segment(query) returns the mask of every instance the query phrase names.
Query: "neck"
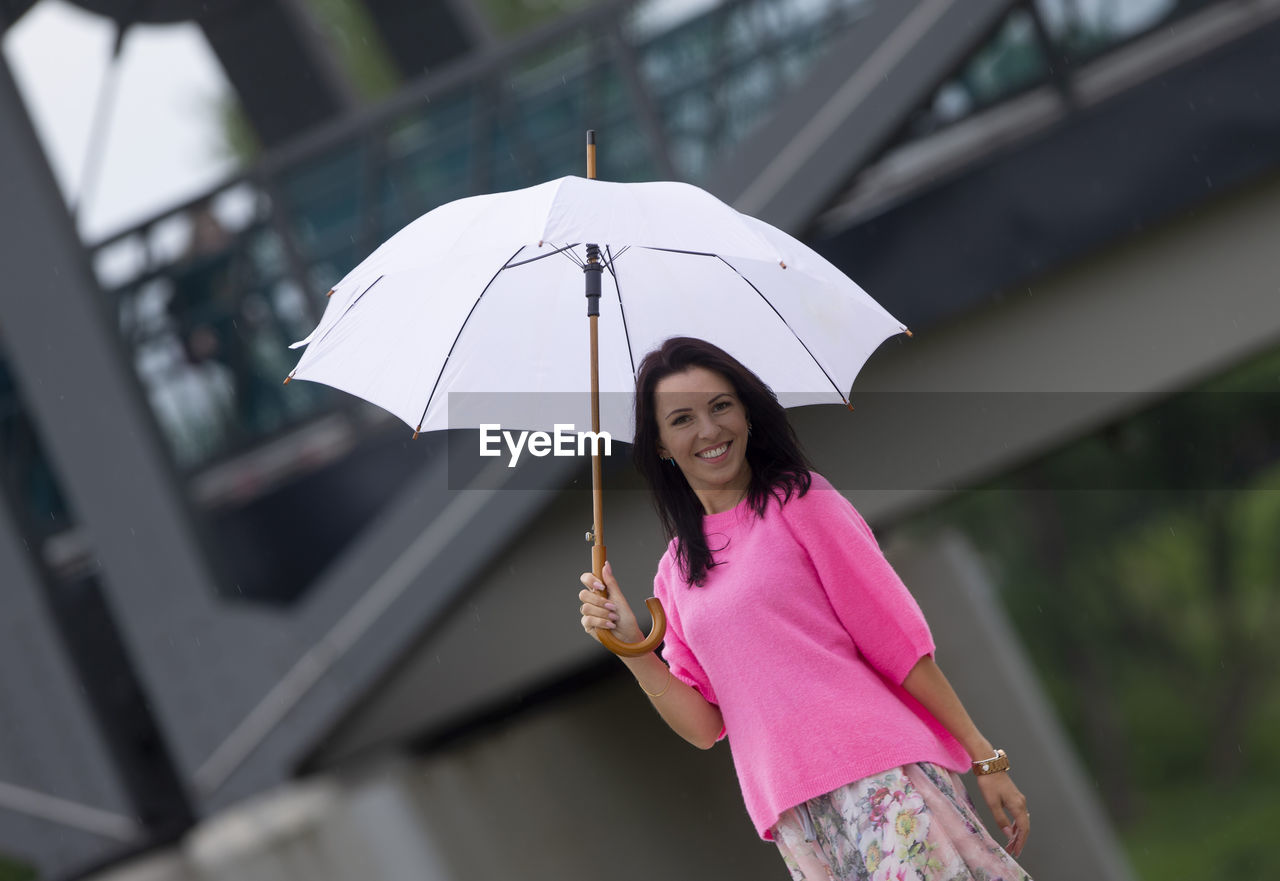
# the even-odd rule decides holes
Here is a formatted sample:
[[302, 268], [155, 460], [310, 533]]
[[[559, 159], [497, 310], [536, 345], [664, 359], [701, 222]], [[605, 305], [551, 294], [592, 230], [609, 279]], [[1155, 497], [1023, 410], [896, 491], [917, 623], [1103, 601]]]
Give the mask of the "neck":
[[745, 486], [713, 490], [700, 490], [695, 492], [704, 509], [704, 514], [708, 515], [715, 514], [730, 510], [737, 506], [747, 495], [749, 488], [749, 481]]

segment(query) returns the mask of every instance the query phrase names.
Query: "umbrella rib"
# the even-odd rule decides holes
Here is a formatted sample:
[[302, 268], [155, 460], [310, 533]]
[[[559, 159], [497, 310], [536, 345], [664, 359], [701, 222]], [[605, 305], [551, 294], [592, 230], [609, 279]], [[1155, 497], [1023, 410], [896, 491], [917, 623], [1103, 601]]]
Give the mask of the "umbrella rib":
[[[508, 263], [503, 266], [503, 269], [513, 268], [547, 258], [563, 252], [569, 251], [576, 246], [576, 243], [564, 246], [553, 251], [538, 255], [538, 256], [514, 263]], [[577, 263], [576, 254], [572, 259]], [[517, 255], [523, 247], [516, 252]]]
[[586, 269], [586, 263], [578, 257], [572, 249], [581, 243], [576, 243], [571, 245], [567, 245], [556, 253], [561, 253], [579, 268]]
[[751, 281], [729, 262], [719, 255], [713, 255], [736, 273], [749, 286], [753, 289], [762, 300], [774, 312], [778, 319], [787, 329], [810, 357], [813, 362], [829, 381], [839, 396], [842, 402], [848, 405], [848, 400], [842, 391], [819, 360], [815, 357], [809, 348], [772, 303]]
[[641, 246], [649, 250], [698, 256], [711, 257], [721, 259], [720, 255], [710, 252], [704, 252], [652, 246]]
[[320, 339], [315, 341], [315, 345], [317, 349], [323, 341], [350, 312], [355, 306], [377, 283], [381, 281], [384, 275], [380, 275], [363, 291], [349, 303], [343, 312], [324, 333]]
[[[624, 334], [624, 339], [626, 343], [633, 381], [635, 380], [636, 370], [634, 356], [629, 334], [626, 318], [625, 308], [623, 304], [620, 286], [617, 274], [614, 268], [615, 257], [612, 253], [610, 248], [606, 245], [606, 257], [605, 266], [613, 278], [617, 297]], [[617, 256], [621, 256], [629, 246], [624, 246]]]
[[510, 263], [526, 246], [521, 246], [494, 274], [479, 294], [461, 325], [440, 368], [414, 435], [416, 437], [422, 426], [451, 356], [461, 336], [480, 301], [490, 288], [498, 276], [503, 270], [512, 266], [523, 265], [519, 263], [515, 264]]

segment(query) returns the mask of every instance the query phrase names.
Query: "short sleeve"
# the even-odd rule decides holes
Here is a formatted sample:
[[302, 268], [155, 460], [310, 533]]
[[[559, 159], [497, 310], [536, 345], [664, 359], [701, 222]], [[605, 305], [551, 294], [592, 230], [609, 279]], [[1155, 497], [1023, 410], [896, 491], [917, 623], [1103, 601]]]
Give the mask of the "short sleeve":
[[882, 553], [871, 530], [854, 506], [817, 474], [810, 489], [803, 497], [794, 497], [783, 506], [783, 518], [808, 555], [834, 611], [861, 654], [871, 666], [896, 684], [901, 684], [921, 657], [933, 654], [935, 648], [931, 633], [917, 602]]
[[706, 674], [685, 641], [677, 605], [672, 597], [673, 575], [675, 584], [681, 584], [677, 573], [672, 572], [677, 568], [670, 550], [663, 558], [654, 581], [655, 596], [661, 601], [667, 620], [666, 632], [661, 649], [661, 655], [675, 677], [695, 689], [708, 701], [718, 706], [719, 702]]

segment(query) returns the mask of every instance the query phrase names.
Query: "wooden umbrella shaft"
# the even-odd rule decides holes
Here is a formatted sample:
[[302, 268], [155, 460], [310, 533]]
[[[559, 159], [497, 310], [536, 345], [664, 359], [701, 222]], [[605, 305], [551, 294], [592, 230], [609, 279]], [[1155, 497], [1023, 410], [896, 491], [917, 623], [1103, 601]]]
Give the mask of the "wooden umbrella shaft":
[[[591, 468], [592, 472], [593, 528], [592, 569], [597, 579], [601, 579], [603, 567], [606, 560], [606, 552], [603, 536], [603, 487], [602, 464], [598, 444], [593, 451]], [[591, 394], [590, 399], [592, 432], [598, 437], [600, 428], [598, 351], [598, 314], [591, 314], [589, 318], [590, 331], [591, 383]]]
[[[598, 326], [603, 268], [598, 244], [586, 244], [587, 260], [584, 271], [590, 333], [590, 399], [592, 430], [598, 437], [600, 430], [599, 392], [599, 363]], [[665, 614], [659, 600], [651, 596], [645, 603], [653, 620], [653, 628], [648, 636], [636, 643], [625, 643], [607, 630], [596, 631], [598, 640], [612, 652], [623, 657], [637, 657], [656, 650], [663, 640], [666, 626]], [[593, 446], [592, 465], [593, 523], [592, 570], [597, 580], [603, 583], [603, 570], [607, 557], [603, 536], [603, 485], [602, 464], [598, 444]], [[595, 131], [587, 131], [588, 178], [594, 180], [596, 176], [596, 154]]]

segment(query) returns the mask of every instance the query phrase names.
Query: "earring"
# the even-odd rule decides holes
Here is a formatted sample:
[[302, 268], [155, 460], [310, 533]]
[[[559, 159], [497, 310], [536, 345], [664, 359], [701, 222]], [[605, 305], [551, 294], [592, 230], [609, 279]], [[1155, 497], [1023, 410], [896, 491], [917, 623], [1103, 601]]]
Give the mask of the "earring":
[[748, 422], [747, 425], [747, 433], [750, 438], [752, 431], [752, 427], [750, 422]]
[[672, 466], [675, 466], [676, 464], [674, 457], [660, 457], [663, 461]]

